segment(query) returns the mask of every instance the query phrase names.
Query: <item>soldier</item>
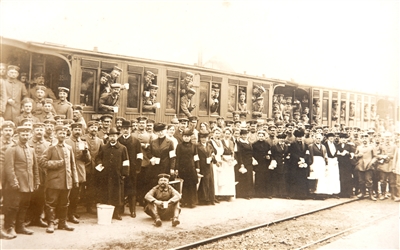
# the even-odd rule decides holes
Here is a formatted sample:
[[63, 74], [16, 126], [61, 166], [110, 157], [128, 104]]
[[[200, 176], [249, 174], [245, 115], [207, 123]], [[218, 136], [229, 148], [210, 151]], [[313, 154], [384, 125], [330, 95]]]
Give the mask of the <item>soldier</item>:
[[102, 128], [100, 130], [99, 128], [98, 134], [97, 134], [99, 138], [103, 140], [104, 143], [107, 143], [108, 141], [108, 135], [107, 135], [111, 127], [111, 123], [112, 123], [113, 116], [109, 114], [105, 114], [100, 117], [100, 120], [102, 124]]
[[36, 84], [35, 86], [30, 85], [29, 93], [29, 97], [31, 98], [35, 98], [37, 90], [37, 88], [42, 87], [40, 88], [44, 89], [44, 94], [43, 98], [50, 98], [54, 100], [56, 100], [56, 97], [54, 93], [50, 88], [46, 88], [44, 84], [45, 84], [45, 79], [44, 74], [39, 73], [35, 73], [37, 74], [34, 74], [34, 79], [33, 83], [37, 83]]
[[60, 115], [64, 115], [67, 119], [72, 119], [73, 115], [72, 104], [67, 100], [68, 92], [69, 94], [69, 89], [64, 87], [60, 87], [58, 88], [59, 94], [59, 100], [55, 101], [54, 106], [54, 108], [56, 112], [56, 114]]
[[6, 120], [10, 120], [16, 123], [16, 118], [20, 115], [21, 103], [22, 99], [28, 96], [28, 93], [23, 83], [17, 80], [18, 75], [19, 67], [13, 65], [9, 65], [7, 71], [7, 79], [3, 81], [6, 90], [7, 102], [5, 109], [4, 118]]
[[27, 221], [26, 226], [30, 226], [33, 225], [43, 227], [48, 227], [47, 223], [43, 221], [42, 217], [41, 217], [44, 211], [45, 201], [45, 185], [46, 173], [43, 167], [43, 162], [42, 160], [44, 151], [52, 144], [44, 139], [45, 129], [45, 123], [34, 123], [33, 126], [33, 135], [31, 139], [29, 139], [28, 144], [31, 148], [33, 148], [37, 157], [39, 175], [40, 183], [39, 188], [33, 192], [30, 203], [27, 216]]
[[47, 98], [44, 100], [43, 109], [43, 113], [42, 111], [41, 115], [37, 116], [39, 118], [40, 122], [44, 122], [44, 120], [50, 119], [54, 119], [54, 115], [56, 114], [52, 112], [54, 111], [53, 104], [53, 99], [49, 98]]
[[86, 178], [86, 164], [91, 163], [91, 156], [88, 150], [88, 145], [85, 141], [81, 139], [83, 126], [81, 123], [71, 123], [72, 136], [64, 142], [70, 146], [71, 146], [75, 159], [76, 166], [78, 177], [79, 187], [72, 187], [69, 198], [70, 200], [70, 204], [68, 210], [68, 221], [77, 224], [80, 222], [76, 217], [76, 211], [81, 193], [82, 193], [85, 186]]
[[43, 154], [43, 165], [47, 172], [46, 181], [46, 199], [45, 212], [48, 225], [46, 232], [50, 234], [54, 232], [55, 217], [56, 213], [59, 220], [58, 225], [58, 229], [61, 229], [73, 232], [74, 228], [69, 226], [66, 222], [69, 202], [69, 195], [72, 187], [79, 187], [78, 175], [72, 148], [65, 143], [67, 132], [67, 127], [59, 125], [55, 127], [58, 144], [49, 147]]
[[124, 189], [124, 180], [126, 176], [129, 176], [129, 162], [128, 153], [126, 147], [120, 143], [118, 141], [119, 132], [115, 128], [111, 128], [108, 133], [109, 142], [101, 147], [96, 159], [96, 169], [101, 172], [103, 172], [104, 178], [99, 179], [101, 186], [101, 203], [115, 206], [113, 217], [118, 220], [122, 220], [121, 214], [122, 208], [120, 207], [124, 205], [124, 197], [123, 193]]
[[194, 74], [190, 72], [186, 72], [186, 74], [185, 78], [181, 81], [180, 86], [180, 95], [181, 97], [187, 94], [187, 90], [193, 86], [193, 80]]
[[44, 86], [38, 86], [34, 89], [36, 90], [35, 93], [32, 98], [34, 100], [33, 103], [32, 113], [36, 116], [39, 117], [42, 113], [45, 100], [45, 95], [46, 87]]
[[158, 184], [154, 187], [147, 193], [145, 197], [147, 204], [145, 208], [145, 213], [149, 215], [153, 218], [155, 222], [155, 226], [160, 227], [162, 224], [162, 220], [168, 220], [172, 218], [172, 226], [174, 227], [180, 224], [179, 218], [178, 218], [181, 210], [179, 206], [179, 202], [182, 196], [172, 186], [168, 185], [170, 175], [166, 174], [158, 174]]
[[45, 132], [44, 137], [46, 141], [50, 142], [51, 145], [55, 145], [57, 144], [57, 140], [54, 135], [54, 128], [56, 125], [56, 121], [53, 119], [47, 119], [42, 122], [45, 124]]
[[121, 133], [121, 130], [123, 121], [126, 121], [125, 118], [121, 117], [116, 117], [115, 122], [115, 127], [118, 131], [119, 132]]
[[131, 136], [131, 122], [123, 120], [122, 122], [121, 129], [122, 135], [118, 138], [118, 142], [119, 142], [127, 148], [128, 152], [130, 167], [129, 177], [125, 178], [124, 189], [124, 196], [127, 196], [130, 213], [131, 218], [136, 218], [136, 205], [137, 183], [137, 176], [140, 172], [143, 158], [142, 148], [140, 142], [137, 138]]
[[33, 100], [30, 98], [26, 98], [22, 100], [22, 114], [16, 117], [15, 122], [17, 126], [21, 126], [22, 124], [21, 120], [22, 121], [25, 118], [31, 119], [33, 123], [41, 122], [40, 121], [37, 117], [33, 116], [32, 112], [33, 104]]
[[31, 235], [34, 233], [25, 227], [25, 218], [33, 191], [38, 189], [40, 181], [35, 151], [29, 147], [27, 143], [32, 128], [25, 126], [21, 126], [17, 127], [18, 139], [18, 143], [7, 149], [5, 153], [6, 156], [4, 162], [6, 183], [4, 195], [4, 202], [6, 209], [4, 220], [4, 225], [8, 234], [16, 236], [16, 233]]
[[151, 92], [145, 91], [145, 95], [143, 99], [143, 111], [146, 112], [155, 112], [157, 108], [160, 108], [160, 104], [156, 102], [158, 101], [156, 99], [157, 97], [158, 85], [156, 85], [152, 84], [151, 86], [150, 84], [149, 91]]
[[76, 123], [81, 123], [82, 125], [82, 134], [85, 134], [86, 128], [87, 130], [87, 125], [85, 119], [83, 117], [82, 113], [83, 107], [80, 105], [74, 105], [73, 108], [73, 115], [72, 120]]
[[100, 79], [100, 84], [102, 89], [101, 91], [102, 95], [103, 93], [107, 93], [111, 92], [111, 85], [110, 87], [111, 81], [111, 75], [105, 72], [101, 72], [102, 75]]
[[117, 103], [119, 99], [121, 87], [121, 84], [117, 83], [113, 83], [112, 85], [111, 83], [111, 92], [109, 93], [104, 93], [100, 96], [99, 103], [99, 109], [105, 112], [112, 113], [117, 113], [118, 111], [118, 103]]
[[182, 96], [181, 99], [180, 108], [182, 113], [183, 112], [187, 117], [191, 117], [192, 116], [191, 111], [197, 106], [194, 104], [192, 104], [192, 99], [193, 95], [197, 92], [192, 88], [188, 88], [187, 90], [187, 94]]

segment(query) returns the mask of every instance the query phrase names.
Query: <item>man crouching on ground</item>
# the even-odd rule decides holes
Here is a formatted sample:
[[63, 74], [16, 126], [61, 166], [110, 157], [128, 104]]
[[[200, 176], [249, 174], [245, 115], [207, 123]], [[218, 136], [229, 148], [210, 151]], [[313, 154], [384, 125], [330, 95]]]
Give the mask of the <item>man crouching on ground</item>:
[[172, 186], [168, 185], [170, 176], [167, 174], [159, 174], [158, 176], [159, 178], [158, 185], [154, 187], [145, 195], [145, 199], [148, 203], [145, 208], [145, 213], [151, 216], [155, 221], [155, 225], [159, 228], [162, 224], [162, 220], [170, 220], [172, 217], [172, 226], [174, 227], [181, 223], [178, 218], [181, 210], [179, 206], [179, 202], [182, 196]]

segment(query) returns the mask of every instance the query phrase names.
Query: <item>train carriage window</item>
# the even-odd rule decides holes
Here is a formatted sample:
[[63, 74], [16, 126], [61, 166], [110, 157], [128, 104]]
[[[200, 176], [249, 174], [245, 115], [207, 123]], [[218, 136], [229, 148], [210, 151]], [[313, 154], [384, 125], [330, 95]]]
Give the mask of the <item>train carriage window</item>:
[[211, 115], [219, 115], [220, 113], [220, 108], [221, 92], [220, 94], [221, 88], [221, 84], [217, 83], [212, 83], [211, 94], [210, 107], [210, 111]]
[[127, 108], [131, 108], [138, 109], [139, 107], [140, 95], [139, 97], [140, 88], [141, 76], [142, 75], [138, 74], [129, 73], [128, 76], [129, 89], [126, 91], [128, 91], [127, 96], [128, 96], [127, 101]]
[[228, 97], [227, 108], [228, 112], [232, 112], [236, 110], [237, 98], [237, 86], [233, 85], [229, 85], [228, 94], [229, 92]]
[[209, 99], [210, 101], [209, 92], [209, 87], [210, 83], [208, 82], [200, 82], [200, 86], [199, 101], [199, 114], [202, 115], [208, 115], [209, 113]]
[[94, 101], [93, 97], [95, 92], [95, 85], [94, 83], [98, 81], [96, 80], [97, 74], [97, 70], [93, 69], [87, 69], [83, 68], [82, 71], [81, 82], [80, 103], [83, 106], [88, 106], [93, 107], [94, 105]]
[[178, 78], [167, 77], [167, 93], [166, 106], [166, 110], [167, 112], [176, 114], [176, 110], [177, 106], [176, 105], [177, 101], [176, 100], [177, 96], [178, 82]]

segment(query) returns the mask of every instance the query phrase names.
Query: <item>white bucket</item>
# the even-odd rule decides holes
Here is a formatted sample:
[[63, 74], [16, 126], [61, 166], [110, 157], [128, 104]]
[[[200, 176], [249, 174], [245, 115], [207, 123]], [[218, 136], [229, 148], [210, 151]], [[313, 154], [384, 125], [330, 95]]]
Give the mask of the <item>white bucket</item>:
[[102, 204], [97, 204], [97, 210], [98, 224], [103, 225], [110, 225], [111, 223], [114, 210], [114, 206], [110, 205]]

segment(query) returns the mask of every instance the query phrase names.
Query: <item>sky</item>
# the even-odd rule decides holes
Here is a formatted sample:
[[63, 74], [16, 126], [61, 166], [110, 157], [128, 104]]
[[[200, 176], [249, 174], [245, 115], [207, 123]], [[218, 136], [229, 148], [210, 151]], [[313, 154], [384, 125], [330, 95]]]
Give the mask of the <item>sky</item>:
[[69, 47], [92, 50], [95, 46], [102, 52], [188, 64], [192, 65], [198, 62], [198, 52], [202, 51], [203, 64], [215, 56], [228, 63], [235, 72], [297, 82], [302, 84], [322, 86], [389, 95], [399, 94], [399, 77], [400, 33], [399, 0], [314, 0], [238, 1], [233, 0], [173, 1], [169, 0], [159, 1], [114, 1], [34, 0], [0, 0], [0, 36], [26, 41], [47, 42], [65, 45]]

